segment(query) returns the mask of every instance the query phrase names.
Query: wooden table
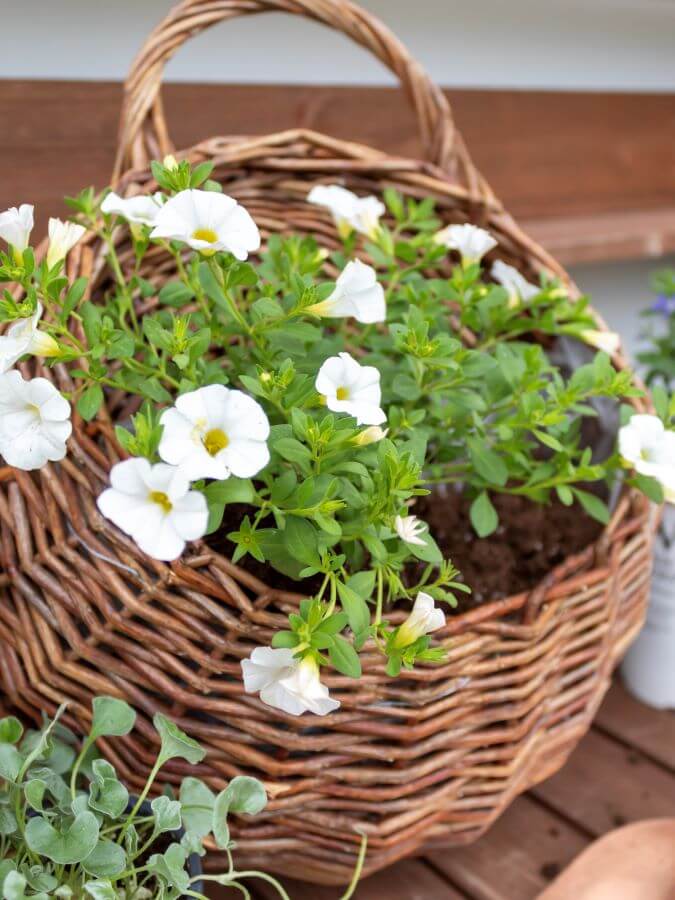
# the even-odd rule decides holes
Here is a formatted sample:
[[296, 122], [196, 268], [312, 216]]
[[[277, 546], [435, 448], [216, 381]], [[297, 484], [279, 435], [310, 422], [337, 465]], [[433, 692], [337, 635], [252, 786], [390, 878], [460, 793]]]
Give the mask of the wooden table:
[[[617, 681], [607, 696], [592, 729], [561, 772], [517, 800], [482, 839], [467, 848], [431, 850], [418, 859], [404, 861], [363, 881], [356, 890], [355, 900], [533, 900], [554, 877], [595, 838], [623, 824], [647, 818], [675, 815], [675, 713], [654, 711], [633, 699]], [[337, 900], [343, 891], [285, 880], [291, 900]], [[254, 900], [271, 900], [278, 896], [273, 889], [250, 884]], [[222, 890], [212, 893], [213, 900], [231, 900], [238, 892]]]

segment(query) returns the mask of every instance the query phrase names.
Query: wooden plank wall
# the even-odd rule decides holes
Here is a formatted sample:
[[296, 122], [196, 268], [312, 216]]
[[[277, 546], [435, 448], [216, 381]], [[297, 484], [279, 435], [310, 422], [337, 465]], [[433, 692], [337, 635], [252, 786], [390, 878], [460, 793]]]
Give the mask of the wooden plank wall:
[[[653, 255], [675, 249], [675, 95], [659, 94], [587, 93], [524, 91], [451, 90], [447, 93], [474, 158], [510, 210], [567, 261]], [[47, 215], [63, 211], [60, 197], [87, 184], [106, 185], [111, 170], [122, 87], [116, 83], [3, 81], [0, 92], [0, 209], [23, 201], [38, 203], [41, 225]], [[384, 88], [169, 84], [165, 91], [168, 118], [177, 147], [217, 134], [255, 134], [302, 126], [367, 143], [401, 155], [417, 155], [420, 149], [413, 115], [400, 91]]]

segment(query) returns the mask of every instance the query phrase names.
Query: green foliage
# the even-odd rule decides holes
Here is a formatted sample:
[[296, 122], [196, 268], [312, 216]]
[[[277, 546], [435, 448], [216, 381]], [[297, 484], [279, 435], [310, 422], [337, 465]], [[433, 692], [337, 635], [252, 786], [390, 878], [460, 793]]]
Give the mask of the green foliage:
[[[106, 900], [137, 896], [175, 900], [190, 889], [195, 897], [204, 897], [194, 889], [198, 877], [189, 872], [189, 854], [204, 854], [204, 842], [209, 836], [231, 855], [230, 815], [259, 815], [268, 801], [263, 785], [253, 777], [235, 777], [217, 797], [203, 782], [191, 776], [184, 779], [177, 798], [164, 793], [151, 801], [149, 814], [143, 803], [164, 761], [178, 757], [194, 764], [202, 759], [205, 752], [170, 720], [158, 714], [155, 718], [161, 750], [143, 791], [132, 807], [126, 787], [119, 780], [112, 764], [96, 756], [95, 739], [127, 735], [134, 727], [135, 713], [125, 702], [107, 696], [94, 699], [91, 729], [77, 755], [73, 749], [74, 736], [57, 722], [63, 710], [39, 732], [25, 734], [15, 718], [0, 719], [0, 896], [5, 900], [55, 897]], [[215, 877], [223, 884], [238, 886], [240, 877], [232, 862], [228, 871]], [[163, 835], [162, 852], [152, 852], [159, 835]], [[280, 885], [279, 896], [287, 897]]]

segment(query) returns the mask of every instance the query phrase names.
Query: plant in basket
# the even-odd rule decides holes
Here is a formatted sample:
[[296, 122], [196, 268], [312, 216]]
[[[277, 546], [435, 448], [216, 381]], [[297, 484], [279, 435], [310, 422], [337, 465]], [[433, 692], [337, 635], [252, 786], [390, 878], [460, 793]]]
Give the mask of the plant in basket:
[[[498, 242], [488, 231], [467, 223], [441, 227], [431, 199], [418, 201], [392, 190], [363, 198], [335, 184], [313, 186], [307, 200], [333, 217], [343, 244], [331, 251], [304, 235], [272, 236], [264, 248], [253, 216], [210, 178], [212, 166], [167, 158], [151, 167], [158, 190], [130, 198], [88, 190], [70, 201], [74, 223], [51, 222], [48, 253], [39, 261], [28, 243], [33, 209], [25, 206], [2, 214], [0, 232], [10, 246], [0, 260], [0, 279], [20, 286], [1, 300], [0, 314], [9, 327], [0, 341], [0, 451], [9, 465], [31, 471], [66, 457], [72, 407], [89, 422], [105, 407], [113, 412], [115, 435], [124, 458], [111, 468], [109, 485], [97, 499], [99, 511], [152, 559], [177, 561], [191, 541], [204, 540], [256, 572], [274, 571], [308, 595], [267, 646], [259, 646], [240, 664], [245, 690], [291, 715], [331, 713], [341, 705], [321, 679], [324, 669], [358, 680], [364, 646], [379, 653], [389, 675], [444, 661], [447, 651], [432, 641], [470, 585], [461, 580], [462, 557], [450, 559], [421, 514], [457, 495], [466, 500], [476, 540], [500, 529], [497, 496], [573, 507], [606, 524], [611, 489], [623, 479], [658, 501], [675, 483], [673, 408], [664, 397], [658, 416], [634, 415], [628, 401], [640, 394], [629, 371], [612, 365], [618, 336], [599, 330], [585, 298], [571, 298], [560, 281], [542, 275], [536, 284], [499, 258]], [[87, 230], [96, 234], [104, 247], [113, 285], [96, 303], [89, 299], [87, 278], [68, 281], [63, 259]], [[14, 365], [28, 353], [68, 368], [67, 390], [42, 377], [28, 378]], [[587, 435], [588, 424], [603, 419], [608, 404], [624, 416], [618, 446], [598, 447]], [[172, 261], [176, 277], [147, 279], [146, 262], [159, 252]], [[117, 237], [123, 228], [133, 265], [120, 261]]]
[[[194, 766], [204, 758], [204, 749], [160, 713], [153, 718], [160, 749], [140, 796], [131, 796], [112, 765], [97, 754], [96, 741], [130, 734], [137, 719], [132, 708], [122, 700], [101, 696], [94, 699], [89, 733], [81, 740], [60, 722], [65, 706], [38, 731], [25, 732], [16, 717], [0, 718], [0, 896], [5, 900], [61, 898], [104, 900], [170, 900], [182, 897], [204, 898], [204, 881], [219, 883], [248, 895], [244, 882], [261, 878], [273, 886], [281, 898], [289, 899], [285, 889], [272, 877], [261, 871], [237, 871], [232, 853], [236, 846], [230, 835], [229, 817], [234, 814], [256, 816], [267, 806], [266, 792], [260, 780], [244, 776], [235, 777], [218, 795], [192, 774], [183, 778], [176, 796], [170, 789], [150, 801], [146, 800], [164, 764], [177, 758]], [[220, 874], [203, 874], [201, 864], [205, 840], [227, 853], [228, 870]], [[358, 879], [358, 870], [345, 897], [350, 896]]]

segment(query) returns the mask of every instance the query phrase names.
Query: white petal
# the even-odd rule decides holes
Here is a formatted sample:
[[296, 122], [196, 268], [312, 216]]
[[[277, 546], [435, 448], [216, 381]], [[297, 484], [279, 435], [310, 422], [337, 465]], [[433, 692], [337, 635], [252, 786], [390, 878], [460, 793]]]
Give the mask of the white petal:
[[125, 494], [147, 497], [149, 489], [149, 481], [151, 469], [151, 465], [147, 459], [141, 458], [133, 458], [114, 464], [110, 474], [111, 487]]
[[232, 474], [241, 478], [250, 478], [257, 474], [269, 463], [270, 455], [266, 442], [241, 439], [235, 439], [218, 455], [217, 459], [222, 456], [222, 460]]
[[206, 532], [208, 521], [208, 507], [205, 496], [197, 491], [190, 491], [186, 495], [175, 502], [172, 517], [173, 525], [178, 535], [188, 542], [201, 538]]
[[297, 664], [292, 650], [287, 648], [256, 647], [252, 652], [249, 659], [242, 660], [241, 664], [243, 673], [245, 690], [250, 693], [257, 692], [285, 674]]
[[274, 681], [260, 690], [260, 699], [269, 706], [280, 709], [290, 715], [299, 716], [308, 710], [307, 704], [302, 698], [288, 690], [285, 685], [281, 682]]
[[147, 517], [134, 528], [132, 536], [142, 551], [153, 558], [164, 561], [173, 561], [181, 556], [185, 547], [185, 540], [176, 532], [171, 516], [165, 514], [158, 504], [153, 503], [149, 505], [155, 508], [148, 512]]

